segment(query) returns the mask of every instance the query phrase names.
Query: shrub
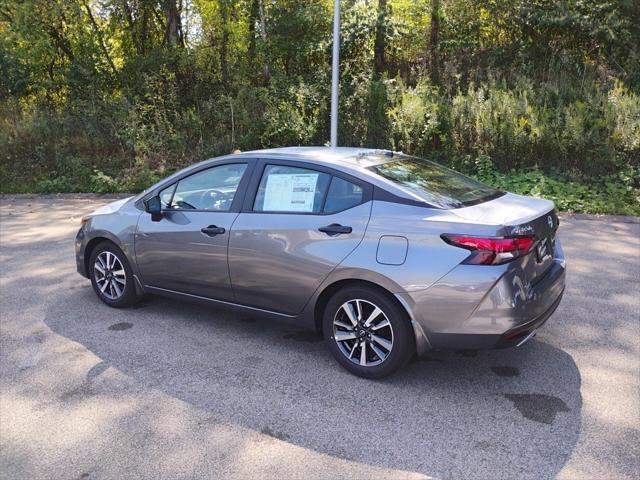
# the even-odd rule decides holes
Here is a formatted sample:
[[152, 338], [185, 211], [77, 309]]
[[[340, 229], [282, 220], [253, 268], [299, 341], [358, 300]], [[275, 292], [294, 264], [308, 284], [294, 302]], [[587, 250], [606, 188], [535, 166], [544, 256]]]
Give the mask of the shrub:
[[591, 181], [577, 181], [556, 172], [544, 172], [538, 169], [528, 169], [512, 170], [507, 173], [501, 173], [494, 166], [489, 157], [481, 156], [476, 159], [474, 171], [472, 175], [481, 181], [502, 190], [520, 194], [546, 198], [555, 202], [556, 206], [559, 210], [572, 212], [635, 215], [640, 215], [640, 170], [631, 168]]

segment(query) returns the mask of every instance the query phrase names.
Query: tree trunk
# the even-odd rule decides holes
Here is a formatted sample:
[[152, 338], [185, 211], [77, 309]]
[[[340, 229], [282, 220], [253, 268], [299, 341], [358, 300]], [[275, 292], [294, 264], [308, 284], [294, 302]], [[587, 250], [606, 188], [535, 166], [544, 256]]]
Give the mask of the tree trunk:
[[143, 53], [143, 50], [140, 44], [139, 44], [136, 32], [136, 28], [131, 7], [127, 0], [123, 0], [121, 3], [122, 8], [127, 22], [128, 30], [132, 43], [135, 48], [137, 53], [139, 54]]
[[258, 21], [259, 17], [257, 0], [253, 0], [251, 3], [251, 7], [249, 11], [248, 32], [248, 39], [249, 43], [248, 48], [248, 54], [249, 58], [253, 61], [255, 60], [257, 55], [256, 50], [257, 50], [256, 41], [256, 22]]
[[222, 34], [220, 46], [220, 60], [222, 79], [222, 83], [226, 88], [229, 84], [228, 55], [229, 21], [229, 11], [228, 0], [222, 0], [220, 3], [220, 8], [222, 28]]
[[432, 84], [436, 85], [440, 85], [440, 74], [439, 41], [440, 8], [440, 0], [432, 0], [429, 50], [429, 54], [430, 76]]
[[169, 47], [180, 46], [184, 46], [182, 31], [180, 12], [178, 8], [175, 0], [164, 0], [164, 9], [166, 17], [165, 37], [164, 35], [165, 42]]
[[94, 17], [90, 7], [88, 3], [85, 0], [83, 3], [91, 23], [96, 33], [100, 47], [104, 54], [108, 63], [110, 66], [114, 74], [117, 74], [117, 70], [107, 49], [104, 40], [102, 32]]
[[266, 15], [264, 7], [263, 0], [257, 0], [260, 20], [260, 32], [263, 43], [263, 52], [265, 56], [265, 60], [263, 66], [263, 76], [266, 85], [270, 82], [270, 74], [269, 65], [267, 59], [267, 53], [266, 48], [267, 40], [266, 19]]
[[387, 9], [387, 0], [379, 0], [378, 3], [377, 21], [374, 48], [374, 52], [375, 72], [376, 78], [379, 78], [381, 74], [387, 70], [386, 49], [386, 43], [387, 37], [386, 33]]
[[135, 31], [138, 33], [138, 38], [139, 50], [142, 54], [146, 54], [147, 50], [147, 46], [148, 34], [147, 36], [149, 19], [148, 12], [148, 8], [144, 3], [141, 8], [142, 9], [141, 24], [140, 29]]

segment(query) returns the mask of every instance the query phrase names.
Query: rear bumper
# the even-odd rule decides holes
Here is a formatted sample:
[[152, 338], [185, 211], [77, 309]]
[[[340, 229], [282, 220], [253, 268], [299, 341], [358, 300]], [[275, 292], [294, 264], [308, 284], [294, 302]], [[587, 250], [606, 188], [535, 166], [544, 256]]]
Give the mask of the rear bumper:
[[548, 310], [531, 321], [523, 325], [516, 327], [511, 330], [504, 333], [496, 343], [495, 348], [505, 348], [520, 345], [533, 332], [542, 327], [549, 317], [555, 312], [561, 301], [564, 291], [559, 296], [554, 302]]
[[423, 328], [432, 349], [446, 350], [503, 348], [517, 345], [530, 333], [543, 325], [559, 306], [565, 287], [566, 265], [560, 241], [557, 240], [551, 266], [542, 276], [529, 281], [526, 265], [514, 264], [486, 268], [473, 265], [460, 265], [426, 291], [411, 295], [414, 302], [414, 316]]

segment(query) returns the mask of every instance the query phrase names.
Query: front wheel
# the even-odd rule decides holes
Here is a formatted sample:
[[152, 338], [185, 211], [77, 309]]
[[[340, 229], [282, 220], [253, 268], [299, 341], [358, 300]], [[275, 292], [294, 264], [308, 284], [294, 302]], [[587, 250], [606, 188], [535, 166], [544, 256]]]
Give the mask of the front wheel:
[[95, 247], [90, 256], [89, 265], [91, 282], [95, 292], [102, 301], [109, 306], [118, 308], [129, 306], [135, 303], [137, 298], [132, 270], [124, 253], [113, 242], [105, 241]]
[[351, 373], [366, 378], [380, 378], [390, 375], [405, 365], [413, 354], [415, 349], [415, 343], [411, 326], [407, 314], [397, 302], [385, 292], [364, 286], [354, 286], [340, 290], [330, 299], [325, 309], [323, 320], [323, 333], [328, 347], [338, 362]]

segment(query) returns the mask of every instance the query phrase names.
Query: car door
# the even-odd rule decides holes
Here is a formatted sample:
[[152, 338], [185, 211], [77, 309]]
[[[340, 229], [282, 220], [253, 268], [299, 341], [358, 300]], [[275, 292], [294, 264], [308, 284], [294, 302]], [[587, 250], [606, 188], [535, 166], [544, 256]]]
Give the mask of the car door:
[[233, 296], [230, 283], [227, 259], [227, 251], [230, 229], [242, 205], [242, 196], [249, 173], [248, 162], [244, 161], [215, 165], [183, 178], [159, 192], [162, 206], [162, 215], [160, 221], [153, 221], [151, 215], [142, 214], [139, 220], [135, 240], [136, 259], [144, 285], [221, 300], [231, 300]]
[[238, 303], [287, 314], [298, 314], [327, 275], [362, 241], [370, 216], [372, 189], [371, 185], [337, 171], [302, 162], [288, 161], [262, 161], [256, 168], [242, 211], [233, 225], [229, 243], [229, 264], [231, 281]]

